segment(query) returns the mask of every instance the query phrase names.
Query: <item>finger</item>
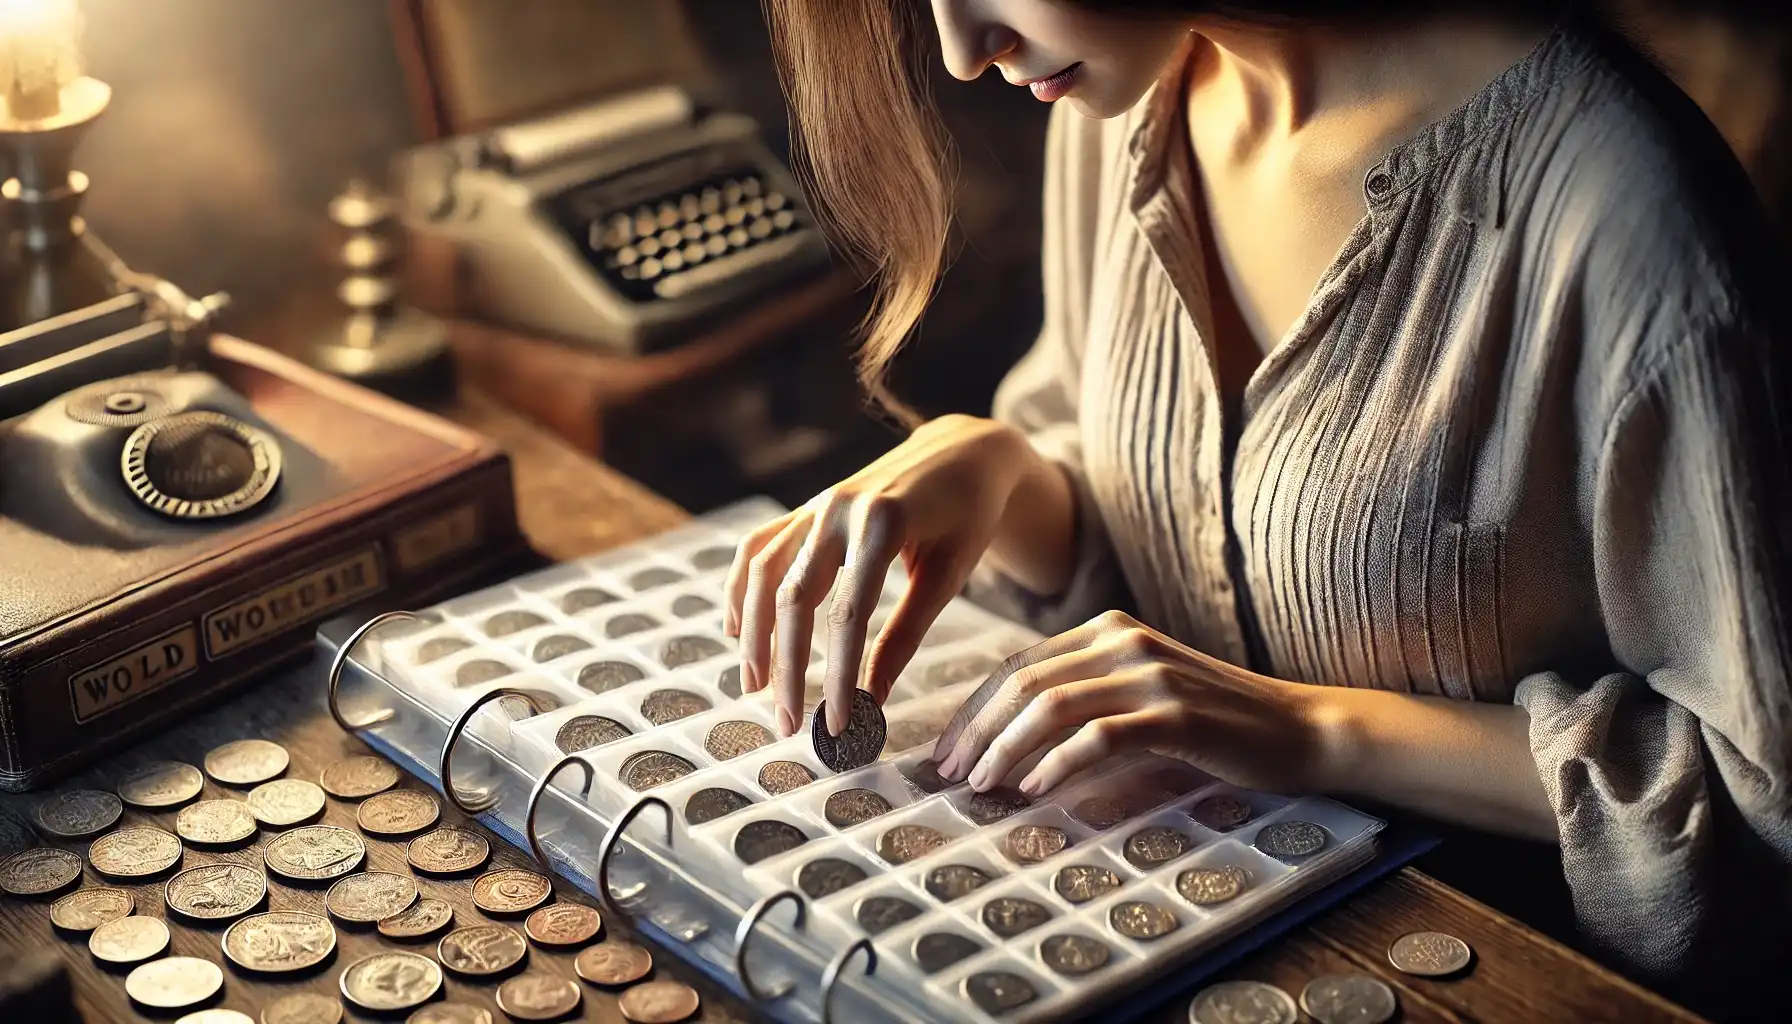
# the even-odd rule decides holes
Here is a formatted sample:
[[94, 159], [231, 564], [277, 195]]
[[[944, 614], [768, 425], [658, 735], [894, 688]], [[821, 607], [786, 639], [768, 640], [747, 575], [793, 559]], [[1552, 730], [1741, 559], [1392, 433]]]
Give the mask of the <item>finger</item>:
[[[1074, 647], [1077, 637], [1060, 638], [1053, 647], [1062, 653], [1040, 655], [1019, 665], [992, 687], [988, 681], [960, 712], [968, 711], [948, 755], [949, 764], [941, 773], [955, 779], [967, 779], [991, 743], [1034, 699], [1058, 686], [1104, 677], [1114, 670], [1105, 650], [1092, 646]], [[973, 700], [978, 705], [970, 709]]]
[[815, 609], [824, 601], [838, 574], [844, 554], [845, 505], [828, 502], [823, 509], [775, 596], [777, 620], [771, 676], [775, 699], [779, 706], [779, 726], [782, 736], [792, 735], [801, 724], [805, 674], [809, 662]]
[[1077, 773], [1117, 753], [1162, 745], [1167, 732], [1173, 728], [1172, 720], [1160, 706], [1096, 719], [1085, 724], [1067, 740], [1050, 751], [1022, 781], [1019, 788], [1029, 796], [1037, 796], [1056, 787]]
[[750, 560], [742, 616], [741, 643], [743, 692], [754, 692], [763, 688], [770, 675], [771, 646], [775, 617], [775, 595], [811, 529], [811, 514], [801, 509], [785, 525], [783, 529]]
[[873, 643], [870, 657], [866, 665], [867, 689], [881, 702], [887, 695], [897, 677], [912, 658], [925, 634], [939, 614], [955, 595], [965, 575], [952, 563], [938, 564], [924, 551], [913, 555], [909, 584]]
[[749, 570], [752, 559], [785, 528], [792, 516], [786, 515], [762, 525], [749, 532], [738, 545], [724, 584], [724, 591], [726, 600], [724, 630], [726, 635], [739, 637], [741, 628], [742, 608], [748, 588]]
[[973, 789], [981, 792], [999, 783], [1018, 765], [1065, 730], [1103, 718], [1149, 709], [1164, 696], [1162, 688], [1139, 674], [1121, 674], [1061, 683], [1037, 693], [990, 742], [967, 779]]
[[[830, 734], [839, 735], [850, 717], [851, 691], [858, 685], [870, 616], [878, 605], [889, 566], [901, 550], [903, 538], [897, 505], [885, 499], [875, 499], [861, 503], [854, 513], [854, 526], [847, 544], [840, 581], [828, 613], [829, 647], [828, 670], [824, 685]], [[887, 687], [881, 692], [872, 689], [872, 696], [881, 703], [887, 695]]]
[[[1032, 672], [1034, 668], [1065, 655], [1089, 649], [1088, 635], [1078, 628], [1048, 638], [1033, 646], [1010, 656], [965, 700], [936, 742], [935, 757], [942, 777], [962, 778], [975, 760], [955, 756], [967, 732], [989, 706], [1005, 693], [1011, 693], [1010, 683], [1018, 674]], [[1088, 675], [1102, 674], [1091, 670]]]

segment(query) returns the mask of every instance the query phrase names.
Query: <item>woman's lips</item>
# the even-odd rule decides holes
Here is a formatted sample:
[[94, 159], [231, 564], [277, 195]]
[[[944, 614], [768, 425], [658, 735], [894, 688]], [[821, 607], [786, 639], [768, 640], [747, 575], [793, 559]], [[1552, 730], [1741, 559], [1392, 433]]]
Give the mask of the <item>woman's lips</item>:
[[1081, 67], [1080, 61], [1054, 75], [1028, 83], [1033, 95], [1040, 101], [1050, 103], [1067, 94], [1073, 86]]

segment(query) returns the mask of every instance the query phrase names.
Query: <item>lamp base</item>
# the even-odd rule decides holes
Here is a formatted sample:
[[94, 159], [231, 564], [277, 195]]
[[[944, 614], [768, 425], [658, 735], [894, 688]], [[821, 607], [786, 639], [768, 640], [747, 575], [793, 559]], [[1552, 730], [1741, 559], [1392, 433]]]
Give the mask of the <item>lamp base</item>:
[[414, 404], [429, 404], [452, 396], [455, 380], [446, 324], [412, 307], [398, 306], [386, 315], [354, 314], [313, 342], [308, 360], [319, 369]]

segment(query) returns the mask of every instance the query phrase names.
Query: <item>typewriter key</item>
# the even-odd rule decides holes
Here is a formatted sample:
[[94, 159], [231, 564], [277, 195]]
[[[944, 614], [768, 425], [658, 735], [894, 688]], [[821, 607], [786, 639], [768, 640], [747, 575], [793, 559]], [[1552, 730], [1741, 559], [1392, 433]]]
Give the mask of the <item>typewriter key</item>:
[[602, 929], [602, 919], [598, 911], [580, 903], [555, 903], [540, 908], [531, 913], [525, 921], [524, 930], [528, 937], [539, 944], [549, 946], [566, 946], [581, 945], [594, 939]]
[[234, 799], [213, 799], [199, 801], [182, 809], [176, 817], [175, 826], [180, 837], [190, 843], [205, 845], [225, 845], [240, 842], [256, 834], [258, 826], [254, 813], [246, 801]]
[[630, 729], [615, 720], [600, 716], [584, 715], [567, 720], [555, 734], [555, 745], [564, 753], [573, 753], [621, 740], [633, 734]]
[[162, 761], [146, 765], [132, 772], [117, 784], [116, 791], [123, 802], [134, 807], [151, 810], [177, 806], [199, 795], [203, 787], [203, 776], [196, 767], [180, 762]]
[[488, 636], [496, 638], [506, 636], [528, 629], [547, 624], [547, 619], [536, 613], [524, 610], [508, 610], [495, 614], [484, 621], [482, 629]]
[[324, 825], [311, 825], [285, 832], [270, 841], [264, 850], [264, 862], [270, 872], [292, 881], [316, 881], [337, 878], [355, 871], [365, 858], [366, 848], [360, 837], [347, 829]]
[[[343, 1008], [335, 997], [313, 992], [295, 992], [268, 1003], [262, 1010], [260, 1024], [342, 1024]], [[490, 1024], [489, 1015], [485, 1021], [421, 1021], [414, 1015], [406, 1024]], [[446, 1007], [455, 1004], [441, 1004]]]
[[661, 650], [659, 659], [666, 668], [677, 668], [723, 655], [728, 651], [728, 647], [715, 638], [704, 636], [679, 636], [666, 641]]
[[1070, 845], [1070, 834], [1063, 829], [1051, 826], [1023, 825], [1010, 830], [1005, 837], [1004, 848], [1008, 856], [1017, 863], [1027, 865], [1038, 863], [1062, 851]]
[[581, 951], [575, 959], [574, 968], [579, 977], [593, 984], [611, 986], [630, 984], [646, 976], [652, 969], [652, 957], [648, 950], [631, 942], [617, 939], [608, 939]]
[[785, 760], [767, 762], [760, 770], [757, 779], [759, 786], [771, 795], [782, 795], [816, 781], [816, 775], [807, 767], [799, 763]]
[[832, 734], [827, 726], [827, 704], [825, 700], [818, 704], [812, 716], [811, 737], [814, 750], [821, 763], [836, 773], [849, 771], [866, 765], [877, 759], [884, 747], [887, 730], [887, 723], [882, 709], [871, 695], [863, 689], [854, 689], [847, 725], [837, 737]]
[[248, 913], [265, 899], [267, 892], [266, 878], [261, 872], [233, 863], [216, 863], [187, 869], [169, 879], [164, 888], [165, 902], [170, 909], [190, 919], [209, 921], [230, 919]]
[[966, 896], [992, 881], [993, 877], [985, 871], [977, 867], [961, 864], [948, 864], [932, 869], [925, 878], [924, 886], [930, 895], [943, 902], [950, 902]]
[[1022, 897], [996, 897], [983, 905], [980, 916], [984, 925], [1001, 938], [1012, 938], [1047, 922], [1052, 916], [1050, 910], [1036, 901]]
[[1139, 941], [1147, 941], [1157, 939], [1177, 929], [1181, 925], [1173, 913], [1153, 903], [1142, 901], [1127, 901], [1116, 904], [1109, 911], [1109, 922], [1120, 935]]
[[436, 823], [440, 814], [440, 803], [434, 796], [420, 791], [404, 789], [388, 791], [371, 796], [361, 803], [357, 811], [357, 823], [363, 831], [375, 836], [388, 837], [402, 836], [421, 831]]
[[437, 946], [437, 958], [444, 967], [460, 976], [474, 978], [490, 977], [515, 967], [528, 954], [524, 937], [511, 927], [495, 924], [482, 924], [456, 929], [442, 938]]
[[864, 881], [868, 876], [867, 872], [856, 863], [838, 858], [824, 857], [804, 864], [797, 873], [796, 880], [799, 889], [812, 899], [820, 899]]
[[625, 1018], [635, 1024], [675, 1024], [695, 1014], [701, 1005], [698, 993], [690, 987], [676, 981], [658, 980], [637, 984], [623, 992], [618, 999], [618, 1007]]
[[985, 948], [982, 943], [957, 933], [949, 932], [936, 932], [922, 935], [916, 939], [912, 947], [912, 955], [924, 973], [932, 974], [980, 952]]
[[229, 743], [216, 748], [206, 754], [204, 764], [206, 773], [221, 784], [240, 787], [254, 786], [277, 777], [285, 771], [290, 761], [287, 751], [277, 744], [262, 739], [250, 739]]
[[308, 781], [296, 779], [277, 779], [257, 787], [247, 795], [247, 804], [257, 821], [268, 827], [286, 827], [299, 824], [321, 814], [326, 804], [325, 793], [319, 786]]
[[342, 921], [358, 924], [372, 924], [401, 912], [415, 902], [419, 894], [415, 883], [406, 875], [380, 871], [368, 871], [343, 877], [331, 886], [325, 895], [325, 905], [330, 914]]
[[97, 790], [74, 790], [53, 795], [35, 806], [34, 815], [38, 828], [48, 835], [61, 838], [80, 838], [101, 832], [115, 824], [123, 814], [123, 803], [116, 794]]
[[576, 636], [564, 634], [557, 634], [539, 640], [532, 649], [532, 657], [538, 663], [549, 662], [582, 651], [590, 649], [592, 645], [588, 641]]
[[304, 970], [320, 963], [332, 953], [336, 946], [336, 932], [328, 920], [315, 914], [286, 911], [276, 911], [246, 917], [233, 923], [225, 932], [222, 941], [223, 951], [232, 962], [245, 970], [268, 973], [288, 973]]
[[223, 986], [223, 972], [216, 964], [195, 957], [177, 956], [150, 962], [137, 967], [125, 979], [125, 989], [131, 999], [141, 1006], [162, 1010], [184, 1009], [205, 1001], [217, 993]]
[[1060, 975], [1071, 977], [1086, 975], [1106, 966], [1111, 961], [1112, 949], [1107, 944], [1088, 936], [1073, 934], [1050, 935], [1042, 941], [1039, 948], [1041, 958], [1048, 968]]
[[1054, 876], [1053, 883], [1054, 890], [1068, 902], [1078, 904], [1089, 902], [1119, 888], [1122, 883], [1118, 875], [1108, 868], [1091, 865], [1070, 865], [1060, 869]]
[[1016, 789], [999, 786], [984, 792], [974, 794], [968, 802], [966, 813], [978, 826], [986, 826], [1027, 808], [1031, 803], [1031, 799]]
[[96, 872], [113, 878], [130, 879], [146, 878], [160, 873], [179, 863], [183, 852], [180, 841], [176, 836], [161, 829], [144, 826], [134, 826], [118, 830], [96, 839], [89, 847], [88, 858]]
[[679, 689], [660, 689], [649, 693], [642, 701], [639, 708], [641, 715], [655, 726], [661, 726], [711, 709], [713, 705], [708, 699], [698, 694]]
[[120, 965], [136, 964], [160, 955], [169, 946], [170, 934], [164, 922], [158, 918], [146, 916], [129, 916], [98, 926], [89, 938], [88, 947], [95, 958], [108, 963]]
[[455, 685], [462, 688], [486, 684], [513, 674], [515, 670], [509, 665], [490, 659], [476, 659], [462, 663], [456, 670]]
[[501, 869], [479, 876], [474, 883], [474, 902], [480, 909], [493, 914], [520, 914], [533, 909], [547, 900], [552, 892], [551, 882], [547, 877], [531, 871], [520, 869]]
[[949, 838], [938, 830], [926, 825], [906, 824], [889, 829], [880, 836], [877, 843], [877, 853], [886, 861], [894, 865], [900, 865], [924, 856], [949, 843]]
[[1223, 869], [1203, 868], [1186, 870], [1177, 875], [1175, 884], [1178, 893], [1192, 904], [1198, 906], [1214, 905], [1234, 899], [1249, 887], [1249, 875], [1242, 869], [1231, 865]]
[[410, 906], [396, 914], [378, 921], [376, 925], [379, 934], [388, 938], [401, 940], [419, 938], [433, 934], [453, 922], [453, 908], [444, 900], [423, 896]]
[[1150, 870], [1178, 857], [1193, 847], [1193, 840], [1188, 836], [1173, 829], [1162, 827], [1152, 827], [1133, 833], [1125, 842], [1123, 849], [1126, 860], [1134, 866], [1144, 870]]
[[579, 686], [595, 694], [602, 694], [645, 679], [646, 675], [641, 669], [632, 663], [616, 661], [603, 661], [589, 664], [581, 668], [575, 680]]
[[699, 790], [688, 799], [684, 809], [684, 813], [689, 825], [699, 825], [717, 819], [751, 805], [751, 800], [729, 788], [711, 787]]
[[501, 1010], [511, 1018], [524, 1021], [548, 1021], [557, 1020], [570, 1014], [579, 1006], [582, 998], [581, 991], [575, 982], [546, 973], [526, 973], [505, 981], [499, 986], [495, 998]]
[[618, 773], [620, 780], [632, 790], [640, 792], [662, 785], [695, 771], [695, 766], [689, 761], [677, 755], [657, 750], [648, 750], [631, 755], [620, 765]]
[[894, 809], [889, 801], [874, 790], [856, 788], [838, 791], [829, 795], [824, 804], [824, 815], [829, 824], [842, 829], [868, 821]]
[[1022, 976], [1007, 971], [986, 971], [971, 975], [962, 982], [962, 988], [966, 996], [984, 1012], [993, 1016], [998, 1016], [1031, 1002], [1037, 998], [1037, 989]]
[[870, 935], [876, 935], [921, 915], [922, 909], [906, 899], [892, 896], [871, 896], [859, 901], [855, 909], [855, 918], [863, 930]]
[[767, 819], [747, 823], [738, 830], [733, 841], [734, 852], [744, 863], [753, 864], [792, 850], [806, 843], [809, 837], [800, 829], [783, 821]]
[[325, 768], [320, 776], [320, 785], [329, 795], [348, 800], [361, 799], [391, 788], [397, 784], [400, 777], [398, 769], [384, 758], [362, 754], [334, 762]]
[[719, 723], [710, 730], [705, 740], [705, 749], [719, 761], [729, 760], [774, 742], [776, 738], [770, 730], [757, 723], [746, 721], [733, 720]]
[[443, 826], [418, 836], [408, 844], [406, 852], [408, 862], [414, 870], [427, 874], [446, 875], [472, 871], [484, 865], [491, 855], [488, 841], [476, 832], [451, 826]]
[[407, 952], [383, 952], [366, 957], [349, 965], [342, 973], [339, 987], [345, 999], [363, 1009], [378, 1013], [412, 1009], [432, 999], [442, 986], [441, 968], [427, 957]]
[[567, 614], [576, 614], [616, 602], [621, 599], [616, 595], [597, 587], [582, 587], [568, 591], [560, 597], [560, 610]]
[[104, 924], [130, 916], [134, 908], [134, 898], [128, 890], [111, 887], [85, 887], [60, 898], [52, 904], [50, 912], [51, 922], [56, 928], [72, 932], [91, 932]]

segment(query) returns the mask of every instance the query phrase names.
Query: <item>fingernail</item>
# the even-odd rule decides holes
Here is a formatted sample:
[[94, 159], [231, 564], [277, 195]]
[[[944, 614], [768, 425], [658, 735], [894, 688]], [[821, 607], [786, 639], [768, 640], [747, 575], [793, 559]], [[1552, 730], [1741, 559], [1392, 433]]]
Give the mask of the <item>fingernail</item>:
[[847, 725], [849, 716], [830, 706], [827, 715], [827, 726], [829, 734], [834, 737], [841, 735]]
[[743, 662], [741, 675], [742, 675], [743, 692], [757, 692], [760, 688], [758, 674], [754, 666], [749, 662]]
[[989, 773], [989, 767], [985, 764], [979, 764], [971, 774], [969, 780], [969, 784], [973, 790], [981, 791]]
[[1039, 795], [1042, 788], [1035, 776], [1029, 775], [1018, 787], [1022, 793], [1029, 797], [1035, 797]]
[[787, 738], [795, 733], [795, 725], [791, 722], [790, 713], [787, 708], [779, 707], [777, 715], [778, 719], [778, 727], [781, 738]]
[[958, 758], [956, 753], [949, 753], [945, 759], [939, 762], [936, 771], [942, 778], [952, 782], [956, 780], [956, 771]]

